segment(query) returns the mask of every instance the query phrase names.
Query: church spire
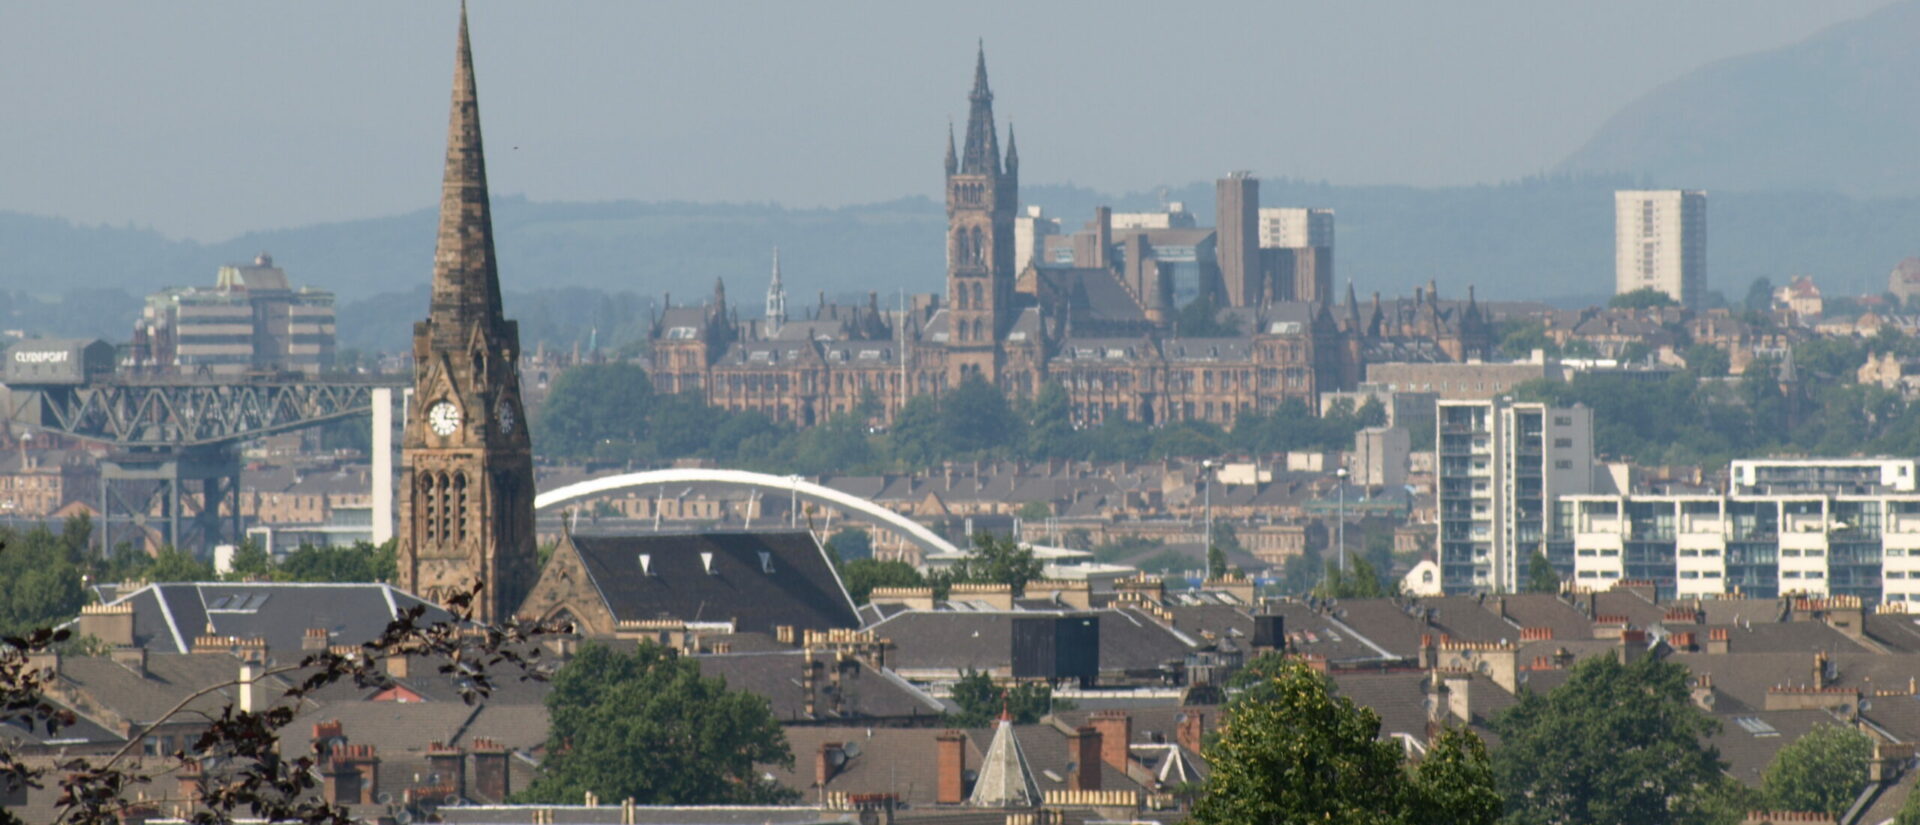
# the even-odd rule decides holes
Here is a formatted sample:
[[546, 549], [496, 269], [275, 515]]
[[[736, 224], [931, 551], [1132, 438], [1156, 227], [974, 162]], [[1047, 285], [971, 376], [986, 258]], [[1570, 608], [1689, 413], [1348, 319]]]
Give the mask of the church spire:
[[474, 323], [493, 325], [502, 319], [499, 281], [493, 239], [475, 81], [465, 4], [461, 9], [437, 240], [430, 320], [438, 338], [462, 344]]
[[779, 251], [775, 246], [772, 255], [772, 277], [767, 295], [765, 313], [768, 336], [777, 335], [786, 321], [785, 294], [781, 274]]
[[992, 95], [988, 83], [982, 42], [977, 58], [974, 86], [970, 96], [970, 113], [960, 171], [964, 174], [999, 174], [1001, 170], [999, 150], [992, 109]]
[[1010, 120], [1009, 124], [1007, 149], [1005, 157], [1005, 170], [1008, 175], [1017, 175], [1019, 162], [1013, 125]]

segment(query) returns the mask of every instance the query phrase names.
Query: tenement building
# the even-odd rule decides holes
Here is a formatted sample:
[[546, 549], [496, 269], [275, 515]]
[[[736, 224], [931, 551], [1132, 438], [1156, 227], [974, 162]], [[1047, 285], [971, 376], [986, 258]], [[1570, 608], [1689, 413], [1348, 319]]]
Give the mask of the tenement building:
[[[790, 306], [776, 272], [764, 319], [740, 319], [720, 283], [704, 303], [674, 305], [670, 295], [652, 327], [651, 379], [660, 391], [699, 393], [716, 407], [760, 412], [804, 427], [861, 408], [877, 410], [884, 424], [914, 395], [937, 394], [975, 377], [1019, 397], [1055, 381], [1069, 394], [1077, 426], [1121, 419], [1155, 425], [1192, 419], [1229, 425], [1241, 412], [1267, 410], [1293, 400], [1314, 408], [1321, 393], [1355, 387], [1364, 360], [1465, 360], [1488, 352], [1492, 328], [1473, 299], [1442, 304], [1430, 288], [1411, 301], [1361, 307], [1349, 286], [1344, 308], [1333, 301], [1330, 270], [1313, 264], [1273, 272], [1261, 255], [1257, 181], [1239, 174], [1220, 183], [1234, 226], [1215, 232], [1179, 220], [1145, 221], [1099, 209], [1086, 231], [1060, 236], [1050, 218], [1043, 232], [1036, 212], [1019, 212], [1020, 159], [1011, 128], [1001, 149], [983, 54], [977, 63], [963, 140], [950, 135], [946, 152], [947, 266], [945, 293], [885, 301], [872, 292], [863, 304]], [[1205, 335], [1180, 335], [1179, 306], [1189, 289], [1210, 299], [1219, 312]]]

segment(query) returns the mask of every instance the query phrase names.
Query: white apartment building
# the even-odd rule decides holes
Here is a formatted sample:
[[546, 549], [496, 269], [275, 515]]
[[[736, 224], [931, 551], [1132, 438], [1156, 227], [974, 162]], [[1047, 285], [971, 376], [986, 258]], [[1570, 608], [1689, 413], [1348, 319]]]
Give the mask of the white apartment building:
[[1794, 594], [1855, 596], [1869, 602], [1920, 602], [1920, 493], [1887, 493], [1874, 495], [1794, 494], [1766, 495], [1575, 495], [1559, 501], [1572, 512], [1573, 583], [1581, 588], [1604, 589], [1622, 580], [1653, 581], [1664, 598], [1738, 593], [1762, 599]]
[[1560, 513], [1546, 506], [1562, 497], [1593, 492], [1596, 477], [1591, 410], [1584, 407], [1558, 408], [1535, 402], [1517, 402], [1502, 397], [1485, 400], [1444, 400], [1437, 403], [1436, 447], [1439, 506], [1438, 540], [1441, 587], [1446, 592], [1517, 592], [1529, 561], [1536, 552], [1547, 552], [1548, 538], [1564, 531]]
[[1258, 245], [1262, 248], [1298, 248], [1319, 247], [1330, 248], [1334, 246], [1335, 210], [1322, 208], [1280, 207], [1265, 207], [1258, 210]]
[[1706, 192], [1697, 190], [1616, 190], [1616, 295], [1648, 287], [1661, 291], [1687, 307], [1700, 307], [1707, 290], [1707, 244]]
[[1652, 581], [1663, 596], [1680, 598], [1735, 593], [1768, 599], [1793, 594], [1858, 597], [1868, 602], [1920, 602], [1920, 493], [1914, 490], [1915, 461], [1907, 459], [1770, 459], [1734, 461], [1729, 492], [1718, 494], [1566, 495], [1555, 503], [1570, 523], [1571, 552], [1554, 561], [1570, 567], [1575, 586], [1602, 590], [1621, 580]]

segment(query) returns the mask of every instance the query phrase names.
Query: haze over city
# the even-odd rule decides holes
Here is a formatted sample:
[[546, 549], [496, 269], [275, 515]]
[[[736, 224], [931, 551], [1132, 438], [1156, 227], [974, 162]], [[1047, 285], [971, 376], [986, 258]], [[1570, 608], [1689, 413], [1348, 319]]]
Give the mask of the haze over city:
[[[1227, 2], [1198, 9], [1151, 3], [569, 4], [563, 14], [545, 6], [478, 2], [494, 191], [546, 201], [642, 200], [840, 205], [938, 193], [929, 157], [942, 143], [975, 41], [984, 38], [1000, 83], [999, 106], [1023, 139], [1034, 184], [1072, 182], [1112, 194], [1188, 184], [1234, 169], [1341, 184], [1487, 184], [1552, 170], [1624, 105], [1687, 72], [1729, 57], [1784, 46], [1886, 5], [1885, 0], [1567, 4], [1386, 1], [1351, 4]], [[173, 237], [215, 242], [244, 232], [410, 212], [431, 203], [433, 158], [443, 125], [425, 112], [438, 97], [443, 57], [421, 47], [442, 34], [443, 3], [333, 3], [317, 5], [107, 2], [93, 5], [10, 3], [0, 41], [0, 106], [12, 124], [13, 151], [0, 158], [0, 208], [91, 223], [151, 227]]]
[[13, 6], [0, 37], [0, 97], [16, 146], [0, 161], [0, 642], [0, 825], [996, 825], [1350, 823], [1405, 825], [1920, 825], [1920, 151], [1920, 2], [1207, 4], [387, 4], [264, 6]]

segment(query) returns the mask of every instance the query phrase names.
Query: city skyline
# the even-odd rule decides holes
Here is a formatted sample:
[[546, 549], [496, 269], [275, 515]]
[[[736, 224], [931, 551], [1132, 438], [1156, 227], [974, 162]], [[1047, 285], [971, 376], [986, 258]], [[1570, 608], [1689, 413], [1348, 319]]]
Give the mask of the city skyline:
[[[1180, 25], [1178, 13], [1145, 11], [1092, 24], [1071, 8], [1028, 10], [1026, 26], [996, 31], [955, 10], [834, 9], [814, 12], [587, 7], [555, 21], [511, 6], [478, 5], [475, 29], [497, 26], [487, 63], [497, 90], [498, 191], [542, 200], [679, 199], [836, 205], [934, 193], [938, 179], [924, 159], [950, 118], [954, 71], [979, 39], [1009, 79], [1002, 109], [1027, 140], [1033, 183], [1085, 182], [1113, 191], [1203, 180], [1240, 167], [1268, 176], [1425, 185], [1502, 180], [1545, 170], [1578, 147], [1610, 113], [1663, 82], [1714, 60], [1786, 44], [1885, 4], [1879, 0], [1838, 4], [1743, 6], [1745, 26], [1721, 26], [1724, 4], [1547, 11], [1494, 3], [1444, 14], [1400, 5], [1379, 21], [1363, 10], [1241, 8], [1248, 25], [1229, 32]], [[23, 138], [1, 207], [96, 223], [148, 225], [172, 236], [211, 240], [251, 230], [404, 212], [423, 207], [432, 183], [418, 172], [438, 129], [417, 114], [439, 73], [419, 48], [447, 10], [425, 4], [362, 15], [211, 5], [157, 15], [134, 6], [80, 20], [49, 8], [22, 8], [23, 27], [37, 36], [11, 53], [11, 75], [33, 79], [0, 92], [0, 103], [38, 126]], [[1134, 125], [1142, 115], [1223, 124], [1182, 144]], [[1101, 45], [1094, 54], [1165, 54], [1165, 59], [1074, 59], [1087, 47], [1055, 36], [1069, 20]], [[1206, 82], [1229, 64], [1251, 77], [1314, 78], [1268, 85]], [[1285, 37], [1289, 25], [1325, 31], [1324, 43]], [[1178, 100], [1182, 106], [1135, 108], [1127, 100]], [[732, 31], [725, 39], [673, 37], [691, 31]], [[1607, 54], [1609, 45], [1642, 55], [1628, 63]], [[1244, 106], [1247, 88], [1280, 90]]]

